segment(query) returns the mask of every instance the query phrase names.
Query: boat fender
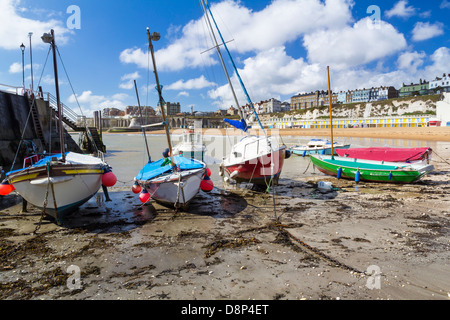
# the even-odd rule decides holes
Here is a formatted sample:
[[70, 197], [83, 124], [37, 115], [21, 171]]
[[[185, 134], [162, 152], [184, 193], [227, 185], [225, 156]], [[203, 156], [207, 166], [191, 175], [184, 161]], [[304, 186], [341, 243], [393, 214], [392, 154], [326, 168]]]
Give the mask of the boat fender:
[[290, 150], [286, 150], [285, 153], [285, 159], [286, 159], [290, 158], [291, 154], [291, 151]]
[[388, 179], [389, 177], [389, 180], [392, 180], [392, 172], [390, 172], [389, 175]]
[[337, 179], [340, 179], [342, 175], [342, 168], [339, 168], [337, 171]]
[[206, 174], [209, 178], [211, 175], [211, 170], [208, 168], [206, 168]]
[[170, 156], [170, 153], [169, 148], [166, 148], [163, 152], [162, 154], [164, 158], [166, 158]]
[[15, 187], [6, 180], [0, 184], [0, 195], [5, 196], [9, 194], [16, 189], [15, 188]]
[[142, 203], [146, 203], [150, 200], [151, 196], [146, 189], [143, 189], [140, 194], [139, 197], [139, 198]]
[[102, 184], [106, 186], [107, 187], [111, 187], [115, 185], [117, 181], [117, 177], [115, 175], [110, 169], [105, 169], [105, 170], [102, 176]]
[[204, 178], [201, 182], [200, 185], [201, 190], [205, 192], [207, 192], [212, 191], [212, 190], [214, 187], [214, 185], [212, 181], [207, 174]]
[[306, 150], [304, 150], [302, 156], [303, 157], [307, 156], [306, 155]]
[[359, 182], [360, 180], [360, 171], [358, 170], [355, 175], [355, 182]]
[[137, 194], [141, 192], [142, 189], [140, 185], [136, 182], [135, 182], [132, 187], [132, 189], [131, 187], [133, 193]]
[[326, 151], [324, 148], [322, 151], [322, 155], [325, 155]]

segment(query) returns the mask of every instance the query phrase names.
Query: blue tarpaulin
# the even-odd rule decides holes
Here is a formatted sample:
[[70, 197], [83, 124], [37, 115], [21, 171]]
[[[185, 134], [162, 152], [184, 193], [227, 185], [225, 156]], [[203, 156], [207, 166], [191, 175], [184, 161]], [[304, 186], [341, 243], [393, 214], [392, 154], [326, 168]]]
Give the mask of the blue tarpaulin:
[[[172, 171], [172, 166], [170, 163], [163, 166], [163, 163], [166, 158], [161, 158], [160, 160], [150, 163], [146, 164], [139, 173], [136, 177], [139, 180], [148, 180], [156, 177], [164, 173]], [[174, 156], [174, 161], [181, 170], [198, 169], [203, 167], [203, 163], [200, 162], [194, 159], [182, 157], [183, 156]]]
[[246, 123], [244, 119], [239, 120], [241, 121], [235, 120], [226, 119], [225, 117], [224, 121], [235, 127], [244, 131], [245, 132], [246, 132], [248, 128]]

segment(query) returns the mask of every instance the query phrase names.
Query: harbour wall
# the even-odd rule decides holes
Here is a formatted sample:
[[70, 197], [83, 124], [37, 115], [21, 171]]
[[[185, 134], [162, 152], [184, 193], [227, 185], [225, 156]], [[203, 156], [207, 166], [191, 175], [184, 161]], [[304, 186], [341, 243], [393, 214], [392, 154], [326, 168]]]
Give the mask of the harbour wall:
[[[35, 152], [42, 152], [47, 149], [57, 150], [59, 147], [59, 140], [54, 121], [51, 120], [51, 110], [48, 105], [48, 101], [36, 99], [36, 104], [39, 116], [40, 124], [44, 138], [44, 145], [37, 135], [37, 129], [30, 112], [31, 105], [29, 99], [26, 95], [16, 94], [0, 90], [0, 166], [2, 170], [7, 171], [22, 167], [24, 158]], [[76, 143], [66, 131], [65, 138], [66, 136], [67, 151], [82, 152]], [[48, 146], [51, 141], [51, 147]], [[15, 165], [12, 169], [13, 162]]]

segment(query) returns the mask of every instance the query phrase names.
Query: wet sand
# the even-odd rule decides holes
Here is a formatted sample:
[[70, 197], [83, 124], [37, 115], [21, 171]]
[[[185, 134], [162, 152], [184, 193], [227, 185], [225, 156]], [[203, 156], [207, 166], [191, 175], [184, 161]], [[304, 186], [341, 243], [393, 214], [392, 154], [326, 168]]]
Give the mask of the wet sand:
[[[101, 191], [60, 227], [47, 218], [39, 225], [41, 212], [30, 207], [27, 213], [20, 213], [21, 205], [14, 196], [2, 197], [0, 216], [0, 299], [9, 300], [40, 299], [84, 300], [250, 300], [329, 300], [412, 299], [435, 300], [450, 299], [450, 240], [449, 236], [450, 164], [434, 158], [436, 170], [416, 184], [406, 185], [355, 183], [325, 176], [310, 166], [305, 174], [295, 179], [282, 175], [274, 194], [254, 190], [248, 185], [234, 186], [218, 182], [211, 193], [200, 192], [186, 212], [177, 212], [154, 203], [142, 206], [128, 185], [120, 184], [110, 189], [111, 202], [106, 202]], [[332, 181], [335, 190], [323, 193], [317, 187], [318, 181]], [[309, 161], [298, 157], [288, 161]], [[213, 167], [213, 176], [217, 175], [217, 167]]]

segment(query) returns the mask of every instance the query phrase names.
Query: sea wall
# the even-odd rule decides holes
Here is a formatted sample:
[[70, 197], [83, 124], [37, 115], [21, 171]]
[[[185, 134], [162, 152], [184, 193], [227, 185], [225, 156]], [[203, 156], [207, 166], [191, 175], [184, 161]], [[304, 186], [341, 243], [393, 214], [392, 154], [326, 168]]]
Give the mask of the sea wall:
[[[22, 167], [23, 162], [23, 158], [28, 156], [32, 152], [42, 152], [45, 148], [36, 133], [36, 129], [30, 111], [30, 104], [26, 96], [0, 91], [0, 166], [2, 170], [7, 171], [11, 170], [15, 159], [16, 159], [14, 168]], [[56, 150], [57, 144], [59, 141], [55, 128], [54, 121], [50, 121], [50, 109], [47, 101], [40, 100], [36, 100], [42, 129], [46, 146], [52, 140], [52, 150]], [[80, 152], [81, 150], [66, 132], [66, 142], [68, 151], [73, 151]], [[37, 150], [32, 150], [34, 145]], [[53, 130], [49, 130], [52, 126]]]
[[[42, 146], [35, 133], [31, 119], [27, 121], [30, 107], [26, 97], [5, 92], [0, 92], [0, 165], [6, 171], [13, 162], [23, 134], [23, 140], [31, 141], [38, 146]], [[27, 147], [23, 146], [18, 154], [18, 158], [24, 155]]]

